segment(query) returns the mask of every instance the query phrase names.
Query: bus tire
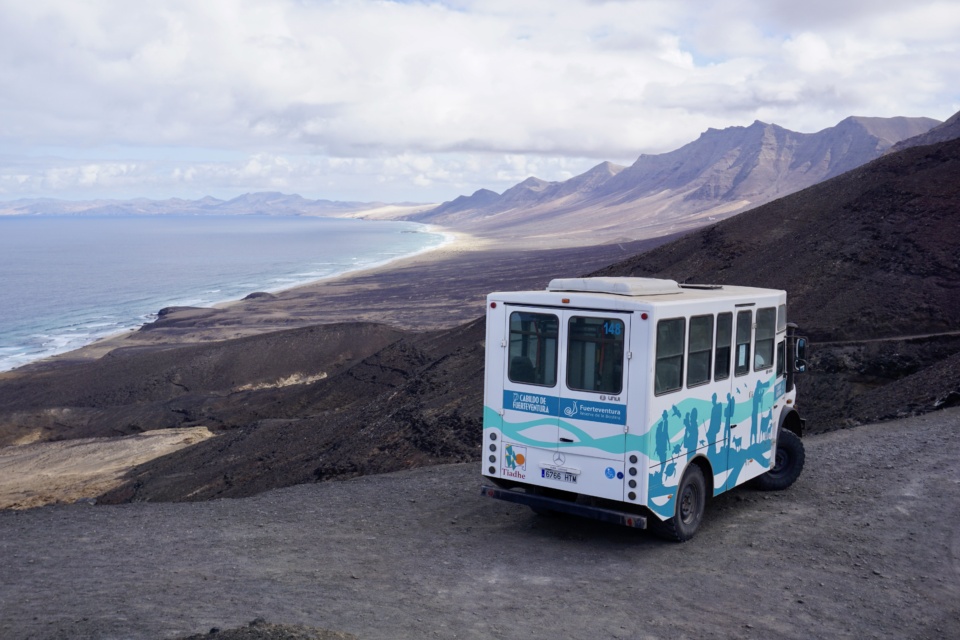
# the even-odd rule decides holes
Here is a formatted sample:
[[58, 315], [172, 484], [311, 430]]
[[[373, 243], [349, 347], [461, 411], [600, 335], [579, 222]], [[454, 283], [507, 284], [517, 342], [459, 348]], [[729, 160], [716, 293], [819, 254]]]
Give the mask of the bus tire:
[[800, 437], [790, 431], [784, 429], [779, 433], [775, 455], [774, 468], [755, 479], [755, 487], [760, 490], [767, 491], [776, 491], [783, 490], [789, 487], [800, 477], [805, 461], [805, 449]]
[[696, 533], [702, 521], [706, 503], [706, 485], [702, 470], [697, 464], [690, 464], [685, 472], [677, 490], [674, 516], [664, 521], [654, 520], [652, 525], [653, 531], [658, 537], [677, 542], [684, 542], [691, 539]]

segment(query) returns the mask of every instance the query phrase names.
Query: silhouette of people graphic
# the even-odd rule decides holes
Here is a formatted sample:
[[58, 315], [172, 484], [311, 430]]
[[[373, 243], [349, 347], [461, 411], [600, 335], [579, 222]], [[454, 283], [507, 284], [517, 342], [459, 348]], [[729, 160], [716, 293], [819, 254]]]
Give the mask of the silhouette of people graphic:
[[727, 406], [725, 410], [724, 415], [726, 419], [726, 430], [729, 434], [731, 428], [731, 424], [732, 418], [735, 412], [736, 402], [731, 393], [727, 393]]
[[770, 383], [765, 383], [758, 379], [756, 385], [753, 397], [753, 404], [751, 425], [750, 440], [751, 445], [761, 441], [761, 433], [759, 421], [759, 416], [763, 397], [767, 387], [769, 387]]
[[712, 394], [712, 402], [710, 422], [707, 432], [707, 436], [708, 446], [716, 442], [717, 443], [715, 451], [720, 452], [720, 444], [717, 440], [722, 426], [722, 420], [723, 404], [718, 402], [717, 393]]
[[669, 437], [668, 412], [664, 410], [656, 432], [656, 450], [662, 469], [666, 462], [669, 442]]
[[696, 408], [692, 408], [686, 415], [684, 421], [684, 425], [686, 429], [684, 435], [684, 444], [686, 448], [688, 456], [693, 454], [698, 448], [699, 427]]

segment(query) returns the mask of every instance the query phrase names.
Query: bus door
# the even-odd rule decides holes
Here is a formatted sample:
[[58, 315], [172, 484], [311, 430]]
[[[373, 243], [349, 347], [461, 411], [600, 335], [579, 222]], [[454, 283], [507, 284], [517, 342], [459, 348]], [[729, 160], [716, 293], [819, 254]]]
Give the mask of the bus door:
[[629, 352], [630, 314], [596, 311], [565, 310], [562, 314], [562, 338], [564, 347], [560, 363], [561, 369], [558, 444], [559, 452], [621, 462], [616, 468], [603, 466], [618, 472], [623, 462], [627, 413], [628, 370], [627, 359]]
[[729, 424], [728, 431], [727, 467], [730, 471], [725, 488], [729, 489], [765, 472], [770, 468], [771, 456], [770, 441], [774, 433], [772, 401], [776, 381], [774, 365], [776, 325], [776, 307], [764, 308], [738, 308], [734, 315], [733, 377], [725, 409], [725, 424]]
[[507, 318], [505, 347], [506, 353], [503, 375], [503, 440], [501, 465], [502, 475], [526, 481], [531, 475], [540, 476], [538, 461], [551, 460], [557, 447], [560, 405], [559, 356], [561, 311], [531, 307], [511, 306]]

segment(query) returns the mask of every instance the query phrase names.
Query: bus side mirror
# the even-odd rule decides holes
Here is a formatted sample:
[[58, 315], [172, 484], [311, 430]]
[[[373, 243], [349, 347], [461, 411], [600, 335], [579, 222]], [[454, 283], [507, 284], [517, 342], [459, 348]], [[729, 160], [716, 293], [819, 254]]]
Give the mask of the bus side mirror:
[[795, 357], [794, 370], [799, 373], [805, 372], [807, 364], [806, 361], [806, 339], [801, 337], [796, 339], [795, 350]]

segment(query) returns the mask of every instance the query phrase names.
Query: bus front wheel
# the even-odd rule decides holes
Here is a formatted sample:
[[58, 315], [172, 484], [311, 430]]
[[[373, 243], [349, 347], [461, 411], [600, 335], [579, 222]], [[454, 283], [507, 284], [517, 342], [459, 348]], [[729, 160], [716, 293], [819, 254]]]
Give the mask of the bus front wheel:
[[778, 437], [773, 468], [755, 479], [755, 488], [765, 491], [773, 491], [786, 489], [796, 481], [802, 472], [805, 460], [805, 450], [801, 438], [789, 430], [782, 430]]

